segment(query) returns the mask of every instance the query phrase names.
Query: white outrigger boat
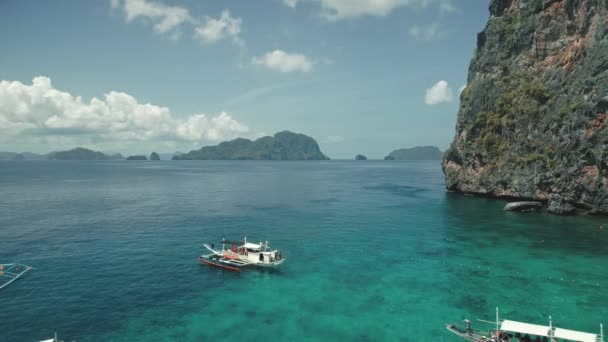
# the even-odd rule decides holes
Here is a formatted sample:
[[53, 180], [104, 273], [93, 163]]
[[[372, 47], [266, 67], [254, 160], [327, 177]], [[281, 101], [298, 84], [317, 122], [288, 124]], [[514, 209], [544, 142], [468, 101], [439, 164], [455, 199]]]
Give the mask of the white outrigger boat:
[[9, 264], [0, 264], [0, 289], [1, 289], [9, 285], [16, 280], [22, 276], [27, 272], [33, 268], [29, 266], [15, 263]]
[[470, 320], [464, 319], [465, 327], [460, 327], [450, 323], [446, 325], [447, 330], [459, 336], [465, 340], [475, 342], [510, 342], [514, 336], [518, 341], [527, 342], [537, 342], [535, 341], [546, 342], [573, 341], [574, 342], [604, 342], [603, 325], [600, 323], [600, 334], [596, 334], [565, 329], [553, 326], [551, 317], [549, 317], [549, 326], [538, 325], [508, 320], [499, 320], [498, 307], [496, 310], [496, 322], [481, 320], [478, 321], [495, 325], [486, 332], [472, 329]]
[[57, 334], [55, 331], [53, 338], [40, 341], [41, 342], [64, 342], [60, 340], [59, 339]]
[[[41, 342], [66, 342], [64, 341], [59, 339], [57, 333], [58, 332], [55, 332], [53, 338], [40, 341]], [[71, 342], [76, 342], [76, 340], [75, 340]]]
[[[205, 264], [236, 272], [240, 272], [242, 267], [249, 266], [255, 266], [269, 268], [278, 266], [285, 261], [280, 250], [270, 250], [268, 241], [258, 244], [247, 242], [246, 236], [243, 241], [236, 241], [222, 240], [222, 246], [221, 250], [216, 250], [214, 244], [204, 244], [204, 247], [209, 250], [212, 254], [203, 255], [199, 257], [199, 262]], [[232, 246], [228, 249], [226, 245]]]

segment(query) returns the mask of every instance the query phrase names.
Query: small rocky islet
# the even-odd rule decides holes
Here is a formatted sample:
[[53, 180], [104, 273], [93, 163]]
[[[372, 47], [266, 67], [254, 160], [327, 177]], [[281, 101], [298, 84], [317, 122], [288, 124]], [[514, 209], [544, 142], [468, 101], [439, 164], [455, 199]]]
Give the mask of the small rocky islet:
[[485, 29], [477, 35], [477, 47], [469, 67], [468, 84], [461, 94], [455, 138], [444, 156], [442, 164], [448, 191], [501, 198], [528, 199], [548, 204], [547, 211], [556, 214], [569, 214], [578, 211], [594, 214], [608, 214], [608, 130], [606, 126], [608, 107], [608, 3], [589, 0], [571, 1], [516, 1], [492, 0], [490, 4], [491, 15]]

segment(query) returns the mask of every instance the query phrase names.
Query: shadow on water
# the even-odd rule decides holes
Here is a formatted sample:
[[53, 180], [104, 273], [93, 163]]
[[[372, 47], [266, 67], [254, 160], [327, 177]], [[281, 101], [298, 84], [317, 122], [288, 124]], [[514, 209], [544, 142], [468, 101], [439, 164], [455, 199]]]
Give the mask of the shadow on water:
[[[549, 314], [569, 320], [570, 327], [586, 328], [590, 331], [598, 330], [594, 325], [608, 315], [608, 309], [596, 303], [608, 303], [608, 296], [602, 288], [608, 285], [608, 276], [602, 268], [608, 257], [608, 230], [600, 228], [606, 221], [590, 217], [559, 217], [544, 213], [526, 213], [506, 212], [502, 210], [506, 202], [494, 199], [463, 196], [459, 194], [449, 194], [445, 197], [444, 232], [446, 245], [459, 251], [443, 265], [452, 288], [448, 301], [452, 308], [468, 318], [490, 316], [497, 305], [511, 318], [544, 324]], [[579, 315], [583, 309], [586, 313], [586, 320]], [[590, 321], [589, 317], [594, 317], [597, 321]]]
[[428, 191], [429, 190], [422, 187], [413, 186], [409, 185], [402, 185], [396, 184], [387, 183], [383, 184], [370, 186], [364, 186], [364, 189], [369, 190], [381, 191], [385, 191], [394, 195], [406, 197], [416, 197], [420, 193]]
[[499, 245], [525, 246], [530, 247], [530, 251], [546, 250], [550, 249], [565, 255], [572, 253], [584, 253], [604, 256], [608, 255], [608, 222], [603, 218], [583, 216], [557, 216], [542, 212], [507, 212], [502, 209], [507, 202], [500, 200], [480, 197], [464, 196], [460, 194], [448, 193], [445, 198], [445, 227], [450, 227], [446, 232], [449, 238], [464, 241], [474, 239], [478, 242], [487, 243], [486, 247], [495, 247]]

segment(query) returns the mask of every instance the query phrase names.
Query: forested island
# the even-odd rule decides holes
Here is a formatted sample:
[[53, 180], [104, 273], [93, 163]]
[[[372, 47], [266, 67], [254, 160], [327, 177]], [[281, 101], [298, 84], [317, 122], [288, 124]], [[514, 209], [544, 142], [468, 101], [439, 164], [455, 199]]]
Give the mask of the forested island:
[[[172, 160], [329, 160], [327, 156], [322, 153], [316, 141], [307, 135], [284, 131], [271, 136], [266, 136], [253, 141], [248, 139], [240, 138], [224, 142], [214, 146], [206, 146], [200, 149], [184, 153], [176, 152], [170, 155]], [[28, 153], [0, 152], [0, 160], [26, 160], [30, 159], [43, 160], [125, 160], [123, 154], [111, 154], [80, 147], [69, 150], [52, 152], [44, 155]], [[126, 160], [148, 160], [145, 155], [138, 154], [127, 157]], [[161, 161], [159, 153], [151, 152], [149, 160]], [[168, 154], [163, 155], [168, 158]]]
[[398, 149], [393, 151], [383, 158], [386, 160], [442, 160], [442, 152], [437, 147], [431, 146], [417, 146], [412, 148]]
[[239, 138], [212, 146], [206, 146], [198, 150], [191, 151], [183, 154], [173, 156], [172, 160], [328, 160], [329, 158], [322, 153], [316, 141], [312, 138], [303, 134], [299, 134], [288, 131], [284, 131], [275, 134], [274, 136], [266, 136], [253, 141], [248, 139]]
[[47, 158], [51, 160], [121, 160], [125, 158], [120, 154], [108, 155], [101, 152], [95, 151], [88, 149], [79, 147], [71, 150], [65, 151], [53, 152], [48, 154]]

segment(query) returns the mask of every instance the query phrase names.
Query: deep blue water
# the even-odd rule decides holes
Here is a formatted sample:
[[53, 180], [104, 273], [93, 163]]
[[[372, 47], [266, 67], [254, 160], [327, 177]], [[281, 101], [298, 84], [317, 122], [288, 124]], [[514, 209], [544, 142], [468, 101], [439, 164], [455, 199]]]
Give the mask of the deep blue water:
[[[559, 326], [596, 332], [601, 321], [608, 322], [608, 223], [605, 219], [502, 212], [504, 202], [445, 193], [439, 162], [328, 161], [324, 162], [93, 162], [31, 161], [23, 162], [0, 162], [0, 263], [21, 262], [37, 268], [0, 292], [0, 341], [34, 341], [50, 337], [56, 328], [63, 340], [94, 341], [166, 341], [251, 340], [459, 341], [444, 330], [444, 323], [461, 321], [464, 317], [492, 319], [496, 305], [507, 318], [546, 325], [549, 314]], [[203, 243], [245, 236], [254, 241], [270, 240], [287, 260], [279, 272], [245, 271], [240, 275], [196, 264]]]

